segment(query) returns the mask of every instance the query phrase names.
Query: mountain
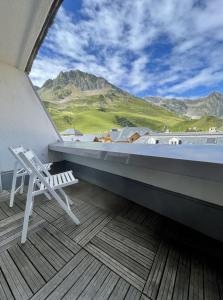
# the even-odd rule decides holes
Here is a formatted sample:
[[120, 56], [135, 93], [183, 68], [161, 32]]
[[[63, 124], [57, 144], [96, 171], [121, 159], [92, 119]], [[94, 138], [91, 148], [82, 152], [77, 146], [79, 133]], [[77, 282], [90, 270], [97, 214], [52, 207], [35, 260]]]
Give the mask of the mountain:
[[70, 84], [71, 84], [82, 91], [96, 90], [105, 89], [118, 89], [102, 77], [98, 77], [94, 75], [79, 71], [80, 70], [72, 70], [68, 72], [60, 72], [58, 76], [54, 80], [50, 79], [45, 82], [42, 87], [43, 88], [52, 88], [56, 89], [63, 88]]
[[75, 128], [85, 133], [96, 132], [103, 132], [113, 128], [118, 128], [126, 126], [147, 127], [157, 131], [163, 131], [167, 129], [177, 131], [179, 127], [184, 131], [192, 127], [198, 130], [207, 130], [211, 126], [221, 127], [223, 123], [216, 118], [211, 118], [201, 121], [196, 127], [196, 121], [191, 122], [188, 118], [181, 116], [167, 109], [145, 100], [134, 96], [124, 91], [110, 83], [104, 78], [76, 70], [66, 72], [62, 72], [54, 79], [47, 80], [37, 91], [52, 117], [56, 125], [60, 131], [70, 128]]
[[178, 99], [172, 98], [170, 99], [158, 97], [145, 97], [145, 100], [158, 106], [163, 107], [167, 109], [180, 115], [186, 116], [190, 117], [194, 119], [207, 115], [216, 117], [223, 118], [223, 94], [218, 92], [214, 92], [205, 97], [198, 98], [193, 100], [185, 99]]

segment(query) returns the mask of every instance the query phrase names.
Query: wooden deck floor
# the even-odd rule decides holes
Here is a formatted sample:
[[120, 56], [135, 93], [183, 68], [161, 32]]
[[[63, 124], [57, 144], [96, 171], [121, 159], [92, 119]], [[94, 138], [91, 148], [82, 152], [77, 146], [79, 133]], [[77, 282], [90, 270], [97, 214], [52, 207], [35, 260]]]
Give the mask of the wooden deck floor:
[[209, 299], [214, 300], [223, 298], [223, 275], [221, 261], [221, 245], [216, 246], [215, 256], [208, 254], [211, 246], [215, 242], [164, 218], [146, 209], [136, 205], [95, 186], [82, 182], [80, 184], [67, 190], [74, 202], [72, 209], [81, 220], [81, 226], [75, 226], [54, 201], [47, 201], [42, 197], [36, 199], [33, 215], [31, 219], [28, 241], [24, 245], [20, 245], [20, 238], [24, 207], [24, 196], [19, 196], [16, 200], [14, 207], [10, 209], [7, 202], [0, 202], [0, 299], [89, 299], [177, 299]]

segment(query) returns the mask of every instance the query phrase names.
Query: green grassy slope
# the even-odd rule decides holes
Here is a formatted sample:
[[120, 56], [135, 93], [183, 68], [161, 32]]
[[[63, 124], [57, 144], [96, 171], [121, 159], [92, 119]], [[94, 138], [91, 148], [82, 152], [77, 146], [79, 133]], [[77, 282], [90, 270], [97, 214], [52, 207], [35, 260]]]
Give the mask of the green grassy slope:
[[126, 126], [143, 126], [148, 127], [154, 130], [164, 130], [168, 127], [169, 128], [177, 125], [183, 119], [173, 113], [139, 99], [125, 95], [121, 95], [105, 96], [103, 104], [100, 95], [95, 95], [93, 96], [70, 100], [68, 103], [64, 104], [53, 103], [45, 100], [44, 103], [47, 107], [57, 127], [61, 131], [67, 128], [75, 128], [85, 133], [96, 132], [103, 132], [113, 128], [118, 128]]
[[215, 127], [220, 130], [222, 130], [223, 124], [223, 120], [213, 116], [204, 116], [199, 119], [195, 120], [186, 120], [182, 121], [177, 124], [175, 124], [172, 128], [173, 131], [193, 131], [193, 128], [197, 130], [195, 131], [208, 131], [210, 127]]
[[[83, 88], [85, 84], [92, 84], [93, 81], [101, 80], [91, 75], [87, 75], [83, 72], [71, 73], [63, 73], [54, 80], [47, 81], [42, 88], [37, 90], [40, 96], [52, 117], [59, 131], [69, 128], [76, 128], [84, 133], [101, 132], [107, 131], [112, 128], [118, 128], [126, 126], [140, 126], [147, 127], [157, 131], [163, 131], [168, 128], [171, 131], [188, 131], [195, 128], [198, 131], [208, 130], [212, 126], [219, 128], [223, 128], [223, 120], [215, 117], [206, 116], [196, 120], [191, 120], [185, 117], [180, 116], [162, 107], [158, 106], [139, 98], [133, 96], [105, 82], [98, 88], [85, 90]], [[80, 87], [75, 86], [76, 79], [80, 78]]]

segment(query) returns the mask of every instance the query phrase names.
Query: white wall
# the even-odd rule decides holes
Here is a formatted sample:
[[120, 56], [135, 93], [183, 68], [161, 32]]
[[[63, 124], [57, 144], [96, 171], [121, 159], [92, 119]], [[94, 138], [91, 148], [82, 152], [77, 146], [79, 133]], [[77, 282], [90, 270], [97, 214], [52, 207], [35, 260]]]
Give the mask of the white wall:
[[37, 154], [41, 160], [46, 161], [48, 160], [48, 144], [59, 140], [59, 137], [35, 93], [27, 76], [21, 71], [15, 68], [0, 62], [0, 172], [12, 170], [13, 168], [14, 159], [8, 149], [9, 146], [23, 145], [25, 147], [32, 148]]

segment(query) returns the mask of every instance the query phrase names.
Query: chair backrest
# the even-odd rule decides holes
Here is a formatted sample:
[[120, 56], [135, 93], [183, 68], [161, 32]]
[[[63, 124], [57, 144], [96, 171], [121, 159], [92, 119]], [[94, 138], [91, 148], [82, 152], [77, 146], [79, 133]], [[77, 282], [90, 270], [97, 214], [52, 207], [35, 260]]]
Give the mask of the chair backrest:
[[51, 176], [51, 175], [38, 158], [32, 150], [27, 150], [29, 151], [21, 152], [19, 154], [20, 158], [26, 166], [26, 171], [35, 176], [48, 188], [49, 187], [50, 189], [50, 186], [46, 178]]
[[20, 146], [16, 147], [10, 147], [8, 148], [9, 150], [15, 158], [20, 165], [27, 170], [27, 166], [24, 163], [19, 154], [22, 153], [26, 152], [27, 151], [23, 146]]

